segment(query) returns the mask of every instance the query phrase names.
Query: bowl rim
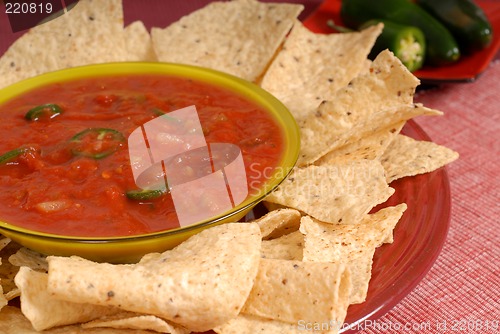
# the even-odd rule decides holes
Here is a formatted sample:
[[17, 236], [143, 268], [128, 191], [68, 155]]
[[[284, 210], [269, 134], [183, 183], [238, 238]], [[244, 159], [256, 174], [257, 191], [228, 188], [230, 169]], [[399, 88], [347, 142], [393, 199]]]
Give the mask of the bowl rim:
[[15, 83], [0, 90], [0, 105], [34, 89], [51, 84], [98, 77], [141, 75], [161, 75], [177, 77], [184, 77], [203, 82], [225, 89], [240, 95], [264, 108], [280, 126], [285, 143], [283, 154], [271, 177], [261, 185], [255, 194], [249, 194], [243, 202], [222, 214], [187, 226], [141, 234], [120, 236], [84, 236], [62, 235], [33, 230], [22, 227], [0, 220], [0, 231], [5, 230], [11, 233], [20, 234], [29, 237], [80, 243], [89, 243], [93, 244], [125, 242], [167, 237], [190, 232], [217, 224], [237, 215], [261, 202], [268, 194], [281, 184], [291, 172], [295, 166], [298, 159], [300, 144], [300, 131], [295, 119], [286, 106], [274, 96], [256, 84], [230, 74], [213, 69], [191, 65], [175, 63], [141, 62], [116, 62], [110, 63], [85, 65], [44, 73]]

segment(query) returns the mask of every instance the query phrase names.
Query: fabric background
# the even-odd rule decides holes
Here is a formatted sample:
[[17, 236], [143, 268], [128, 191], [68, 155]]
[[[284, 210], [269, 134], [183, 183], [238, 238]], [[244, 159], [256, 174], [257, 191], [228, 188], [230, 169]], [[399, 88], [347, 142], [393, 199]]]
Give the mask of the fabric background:
[[[390, 311], [377, 320], [360, 324], [360, 333], [499, 333], [493, 327], [499, 328], [500, 314], [500, 265], [500, 231], [500, 195], [500, 60], [496, 60], [474, 83], [448, 84], [419, 92], [416, 100], [446, 113], [442, 118], [421, 118], [416, 121], [436, 143], [450, 147], [460, 153], [460, 159], [448, 166], [452, 195], [452, 208], [451, 223], [447, 240], [440, 255], [432, 268], [415, 289]], [[140, 0], [124, 0], [126, 23], [142, 18], [149, 26], [164, 26], [192, 10], [210, 1], [204, 0], [182, 1]], [[5, 12], [0, 10], [0, 56], [21, 33], [11, 34]], [[300, 18], [307, 17], [322, 1], [316, 0], [294, 0], [288, 2], [305, 3], [306, 9]]]

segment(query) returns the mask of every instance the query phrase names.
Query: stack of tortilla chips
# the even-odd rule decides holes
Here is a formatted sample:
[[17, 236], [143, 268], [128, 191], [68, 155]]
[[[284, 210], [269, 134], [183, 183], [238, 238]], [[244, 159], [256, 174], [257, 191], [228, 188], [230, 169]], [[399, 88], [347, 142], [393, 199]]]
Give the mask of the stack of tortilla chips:
[[[389, 51], [383, 51], [372, 63], [366, 57], [383, 27], [378, 24], [360, 32], [324, 35], [311, 33], [296, 19], [303, 6], [292, 4], [261, 3], [255, 0], [242, 0], [212, 3], [165, 28], [153, 28], [150, 35], [140, 21], [124, 27], [121, 0], [81, 0], [74, 9], [54, 20], [32, 29], [13, 44], [0, 60], [0, 88], [42, 73], [75, 66], [115, 61], [153, 61], [186, 63], [223, 71], [257, 83], [280, 99], [295, 116], [300, 127], [302, 144], [298, 164], [290, 175], [265, 201], [270, 212], [254, 222], [225, 224], [199, 233], [172, 250], [147, 255], [135, 264], [96, 263], [77, 257], [45, 256], [21, 247], [5, 238], [0, 241], [0, 332], [5, 333], [122, 333], [187, 333], [213, 330], [218, 333], [303, 333], [305, 328], [314, 329], [314, 333], [337, 333], [343, 324], [349, 304], [361, 303], [366, 299], [374, 252], [381, 244], [393, 242], [393, 230], [407, 208], [405, 203], [372, 212], [395, 192], [388, 183], [396, 179], [432, 171], [456, 159], [458, 153], [434, 143], [414, 140], [399, 133], [406, 121], [421, 115], [441, 115], [438, 111], [413, 103], [413, 95], [419, 82]], [[20, 308], [7, 304], [20, 296]]]

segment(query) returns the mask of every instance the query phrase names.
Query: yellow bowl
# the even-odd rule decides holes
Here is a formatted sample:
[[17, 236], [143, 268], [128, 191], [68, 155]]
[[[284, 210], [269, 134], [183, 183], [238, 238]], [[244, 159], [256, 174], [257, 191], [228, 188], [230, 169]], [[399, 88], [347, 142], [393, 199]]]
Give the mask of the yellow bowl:
[[269, 112], [283, 130], [285, 144], [283, 156], [279, 165], [257, 194], [252, 195], [231, 210], [217, 217], [188, 226], [154, 233], [120, 237], [77, 237], [43, 233], [16, 226], [0, 220], [0, 233], [8, 237], [24, 246], [44, 254], [67, 256], [78, 255], [95, 261], [119, 263], [136, 261], [145, 254], [152, 252], [160, 252], [174, 247], [189, 237], [206, 228], [220, 224], [239, 220], [243, 217], [270, 192], [282, 182], [295, 165], [299, 153], [300, 141], [299, 129], [293, 117], [288, 110], [280, 101], [264, 90], [254, 84], [230, 75], [209, 69], [185, 65], [166, 63], [112, 63], [106, 64], [83, 66], [49, 73], [25, 80], [0, 90], [0, 105], [28, 91], [50, 84], [86, 78], [103, 76], [148, 74], [165, 75], [191, 79], [204, 82], [233, 91], [260, 105]]

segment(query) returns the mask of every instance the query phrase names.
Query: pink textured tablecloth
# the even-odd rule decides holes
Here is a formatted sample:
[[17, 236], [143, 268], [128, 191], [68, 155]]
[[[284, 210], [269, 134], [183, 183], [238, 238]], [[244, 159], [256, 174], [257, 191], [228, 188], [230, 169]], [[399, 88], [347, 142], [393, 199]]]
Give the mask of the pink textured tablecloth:
[[[419, 93], [415, 99], [428, 106], [444, 111], [446, 115], [440, 118], [423, 118], [416, 120], [435, 142], [450, 147], [460, 153], [460, 159], [448, 166], [452, 195], [452, 213], [449, 233], [442, 251], [435, 264], [415, 289], [390, 311], [378, 319], [360, 324], [360, 333], [498, 333], [500, 317], [500, 248], [500, 195], [500, 60], [496, 60], [476, 82], [470, 83], [442, 85]], [[188, 12], [209, 2], [208, 0], [172, 1], [149, 0], [145, 1], [124, 0], [126, 22], [141, 19], [149, 26], [165, 26]], [[12, 34], [3, 10], [0, 14], [0, 56], [21, 33]], [[321, 1], [317, 0], [294, 0], [307, 6], [301, 18], [307, 17]]]
[[454, 332], [471, 333], [499, 333], [500, 308], [500, 151], [500, 60], [491, 64], [487, 71], [474, 83], [452, 84], [445, 85], [418, 93], [416, 100], [446, 113], [442, 118], [418, 118], [417, 122], [435, 142], [460, 152], [460, 158], [448, 166], [452, 197], [452, 207], [451, 222], [447, 240], [439, 257], [427, 275], [411, 293], [389, 312], [374, 323], [369, 323], [361, 333], [450, 333]]

